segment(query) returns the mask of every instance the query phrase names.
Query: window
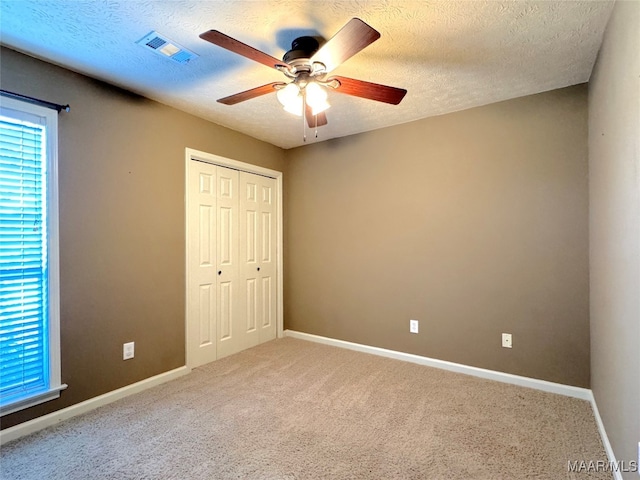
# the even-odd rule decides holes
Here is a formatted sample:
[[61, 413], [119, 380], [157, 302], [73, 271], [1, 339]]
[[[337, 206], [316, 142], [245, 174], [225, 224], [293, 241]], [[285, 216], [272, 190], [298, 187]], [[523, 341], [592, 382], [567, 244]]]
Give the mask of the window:
[[54, 110], [8, 98], [0, 98], [0, 350], [0, 411], [3, 415], [56, 398], [66, 385], [61, 385], [60, 371], [59, 322], [57, 163], [57, 114]]

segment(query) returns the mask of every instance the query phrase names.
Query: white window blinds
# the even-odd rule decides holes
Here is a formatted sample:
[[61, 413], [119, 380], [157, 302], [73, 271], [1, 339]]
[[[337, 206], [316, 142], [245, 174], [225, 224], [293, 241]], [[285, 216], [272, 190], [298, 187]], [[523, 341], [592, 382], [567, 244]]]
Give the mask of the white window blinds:
[[[54, 262], [55, 275], [51, 275], [51, 258], [57, 259], [57, 216], [55, 228], [51, 229], [51, 199], [57, 203], [57, 196], [50, 195], [51, 143], [48, 138], [51, 117], [35, 115], [27, 112], [2, 108], [0, 112], [0, 387], [0, 408], [3, 414], [57, 397], [60, 388], [59, 355], [59, 331], [57, 305], [57, 262]], [[52, 286], [55, 298], [51, 299]], [[52, 243], [55, 250], [51, 256]]]

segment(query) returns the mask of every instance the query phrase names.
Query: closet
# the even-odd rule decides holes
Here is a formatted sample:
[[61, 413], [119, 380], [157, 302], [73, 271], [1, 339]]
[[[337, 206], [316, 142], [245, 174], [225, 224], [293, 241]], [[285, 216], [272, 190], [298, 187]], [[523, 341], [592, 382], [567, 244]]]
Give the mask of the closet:
[[277, 281], [276, 240], [277, 195], [275, 178], [190, 159], [187, 170], [187, 347], [192, 368], [276, 338]]

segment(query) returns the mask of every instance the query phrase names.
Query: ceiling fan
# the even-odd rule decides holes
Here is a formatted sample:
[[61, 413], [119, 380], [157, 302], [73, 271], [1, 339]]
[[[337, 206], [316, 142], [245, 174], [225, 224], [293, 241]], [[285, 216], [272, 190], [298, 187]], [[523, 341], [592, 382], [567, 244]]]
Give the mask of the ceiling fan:
[[240, 55], [282, 72], [287, 78], [289, 82], [273, 82], [216, 100], [227, 105], [232, 105], [276, 91], [278, 99], [287, 111], [302, 116], [303, 112], [310, 128], [327, 125], [325, 110], [330, 107], [327, 101], [327, 89], [333, 89], [340, 93], [396, 105], [401, 102], [407, 90], [340, 76], [329, 76], [329, 73], [345, 61], [381, 37], [380, 33], [358, 18], [352, 18], [349, 22], [321, 47], [315, 37], [305, 36], [293, 40], [291, 49], [284, 54], [282, 61], [216, 30], [211, 30], [201, 34], [200, 38]]

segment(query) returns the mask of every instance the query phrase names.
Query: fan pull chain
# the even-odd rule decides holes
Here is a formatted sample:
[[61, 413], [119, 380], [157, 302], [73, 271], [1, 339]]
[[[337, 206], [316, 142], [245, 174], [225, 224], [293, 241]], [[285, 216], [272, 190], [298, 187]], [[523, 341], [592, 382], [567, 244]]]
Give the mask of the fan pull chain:
[[306, 120], [304, 115], [302, 116], [303, 128], [303, 141], [306, 142], [306, 127], [305, 122]]
[[303, 102], [302, 123], [303, 121], [303, 140], [305, 143], [307, 138], [306, 133], [306, 111], [307, 107], [306, 100], [306, 91], [303, 89], [301, 93], [302, 94]]

